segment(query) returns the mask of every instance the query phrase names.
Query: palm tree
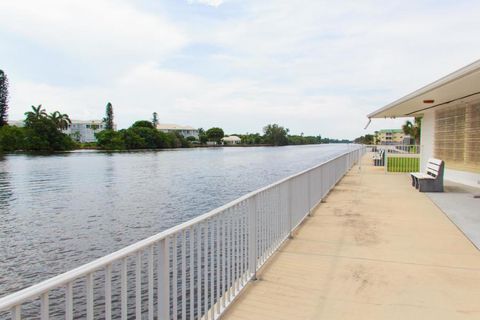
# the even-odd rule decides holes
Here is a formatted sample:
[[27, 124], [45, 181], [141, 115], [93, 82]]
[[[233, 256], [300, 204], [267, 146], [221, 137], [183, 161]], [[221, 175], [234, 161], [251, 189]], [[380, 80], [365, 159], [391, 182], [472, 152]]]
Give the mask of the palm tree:
[[66, 114], [62, 114], [58, 111], [55, 111], [48, 116], [53, 122], [58, 129], [62, 130], [67, 129], [69, 124], [71, 124], [71, 121], [68, 115]]
[[421, 118], [419, 117], [415, 117], [414, 122], [414, 123], [408, 120], [406, 122], [402, 127], [404, 134], [409, 135], [413, 138], [415, 139], [415, 143], [418, 144], [420, 143], [421, 123]]
[[32, 106], [31, 105], [32, 111], [25, 112], [27, 119], [38, 119], [48, 116], [44, 108], [43, 110], [41, 105], [38, 105], [38, 107]]
[[47, 116], [55, 125], [58, 129], [60, 126], [60, 113], [57, 111], [54, 112]]
[[59, 128], [63, 130], [68, 128], [68, 125], [72, 123], [72, 122], [68, 115], [66, 114], [60, 114], [60, 126]]

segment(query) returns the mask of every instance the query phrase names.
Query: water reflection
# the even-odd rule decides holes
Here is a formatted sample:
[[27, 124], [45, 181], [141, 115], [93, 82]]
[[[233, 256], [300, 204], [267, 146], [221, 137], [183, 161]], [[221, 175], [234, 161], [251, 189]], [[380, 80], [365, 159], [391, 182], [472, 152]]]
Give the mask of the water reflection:
[[[11, 179], [8, 168], [8, 161], [7, 163], [6, 158], [1, 155], [0, 154], [0, 208], [3, 208], [0, 212], [0, 218], [4, 214], [8, 214], [8, 209], [13, 197], [13, 191], [10, 184]], [[5, 210], [4, 212], [1, 211]]]
[[223, 148], [141, 152], [107, 153], [86, 151], [45, 156], [9, 155], [0, 158], [0, 270], [0, 296], [13, 292], [97, 258], [206, 212], [251, 191], [326, 160], [346, 150], [347, 145], [324, 145], [274, 148]]

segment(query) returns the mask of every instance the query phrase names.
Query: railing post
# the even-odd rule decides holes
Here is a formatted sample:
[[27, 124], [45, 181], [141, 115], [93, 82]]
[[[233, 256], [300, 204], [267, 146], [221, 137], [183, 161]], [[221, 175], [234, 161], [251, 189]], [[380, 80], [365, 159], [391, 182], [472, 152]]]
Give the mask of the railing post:
[[[112, 265], [110, 264], [105, 267], [105, 320], [111, 320], [112, 318], [112, 293], [111, 289], [112, 269]], [[72, 320], [73, 318], [73, 312], [70, 317], [66, 317], [66, 320]], [[70, 303], [72, 304], [71, 308], [73, 309], [73, 301]], [[71, 287], [71, 282], [70, 285]]]
[[249, 204], [248, 208], [249, 212], [249, 237], [248, 241], [249, 251], [249, 273], [252, 275], [251, 280], [253, 281], [257, 280], [256, 274], [257, 266], [257, 212], [256, 214], [257, 208], [257, 197], [256, 195], [249, 199]]
[[169, 260], [168, 245], [166, 237], [159, 242], [158, 271], [158, 311], [158, 320], [166, 320], [170, 319], [169, 310], [170, 312], [169, 295]]
[[389, 152], [388, 146], [385, 147], [384, 158], [385, 156], [384, 163], [384, 171], [386, 175], [388, 171], [388, 150]]
[[14, 307], [13, 307], [11, 311], [11, 319], [14, 320], [21, 320], [21, 307], [22, 306], [18, 305]]
[[361, 171], [361, 166], [362, 160], [361, 162], [362, 158], [362, 153], [363, 147], [360, 147], [358, 150], [357, 156], [358, 158], [357, 162], [358, 160], [359, 171]]
[[289, 229], [289, 239], [293, 239], [293, 193], [292, 180], [294, 179], [289, 179], [287, 183], [288, 189], [287, 199], [288, 205]]
[[40, 299], [41, 301], [41, 306], [40, 310], [41, 320], [47, 320], [50, 318], [49, 307], [49, 293], [47, 290], [47, 292], [42, 294]]
[[308, 216], [311, 216], [312, 214], [311, 194], [311, 172], [313, 171], [309, 171], [305, 174], [307, 174], [308, 185], [307, 189], [308, 195]]
[[[73, 287], [72, 282], [68, 282], [66, 286], [65, 303], [65, 320], [73, 320]], [[105, 295], [105, 305], [107, 306], [108, 301], [107, 300], [107, 292]], [[109, 319], [106, 313], [105, 318], [106, 319], [111, 320], [111, 315]], [[107, 284], [107, 277], [108, 275], [106, 273], [105, 277], [105, 281]], [[111, 302], [111, 297], [110, 300]]]
[[128, 283], [127, 278], [128, 274], [127, 257], [125, 257], [121, 259], [120, 281], [120, 302], [121, 308], [120, 306], [121, 317], [120, 315], [121, 320], [127, 320], [128, 314], [128, 298], [127, 293], [128, 295], [127, 287]]
[[93, 282], [93, 275], [94, 274], [90, 273], [86, 276], [86, 305], [86, 319], [89, 320], [93, 320], [94, 318], [94, 309]]

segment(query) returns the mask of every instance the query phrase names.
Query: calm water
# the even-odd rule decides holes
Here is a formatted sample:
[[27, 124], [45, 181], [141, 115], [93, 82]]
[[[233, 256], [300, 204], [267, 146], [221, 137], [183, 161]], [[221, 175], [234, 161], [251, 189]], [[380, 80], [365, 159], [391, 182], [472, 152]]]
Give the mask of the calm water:
[[47, 156], [11, 155], [0, 157], [0, 297], [83, 264], [213, 209], [251, 191], [324, 161], [348, 149], [348, 145], [318, 145], [312, 146], [266, 147], [262, 148], [218, 148], [124, 153], [77, 152]]

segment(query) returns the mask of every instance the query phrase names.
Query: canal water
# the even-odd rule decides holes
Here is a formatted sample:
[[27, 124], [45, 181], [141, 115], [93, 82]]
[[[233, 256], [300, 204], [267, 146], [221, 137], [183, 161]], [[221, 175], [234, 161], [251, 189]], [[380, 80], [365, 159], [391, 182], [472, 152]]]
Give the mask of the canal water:
[[232, 148], [205, 148], [142, 152], [127, 152], [111, 153], [87, 151], [41, 156], [19, 154], [0, 156], [0, 297], [24, 288], [88, 262], [197, 216], [237, 198], [249, 192], [320, 163], [348, 150], [349, 145], [310, 145], [306, 146]]

